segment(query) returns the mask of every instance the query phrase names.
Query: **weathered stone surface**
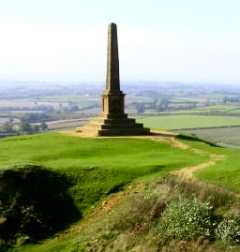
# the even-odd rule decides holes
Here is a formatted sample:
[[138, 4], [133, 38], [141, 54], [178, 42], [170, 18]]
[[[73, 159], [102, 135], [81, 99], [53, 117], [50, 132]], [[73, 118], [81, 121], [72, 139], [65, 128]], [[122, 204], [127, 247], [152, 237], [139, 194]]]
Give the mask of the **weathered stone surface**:
[[106, 92], [108, 93], [112, 92], [121, 93], [120, 88], [119, 69], [119, 64], [118, 47], [117, 28], [116, 24], [112, 23], [111, 23], [108, 28], [108, 39], [107, 68], [107, 75], [106, 88]]
[[102, 95], [102, 112], [100, 117], [90, 122], [82, 128], [76, 130], [79, 132], [89, 132], [89, 135], [109, 136], [130, 135], [146, 135], [150, 134], [150, 129], [144, 128], [142, 124], [136, 123], [135, 119], [128, 118], [124, 111], [124, 95], [120, 88], [119, 67], [118, 45], [117, 32], [117, 27], [115, 23], [111, 23], [108, 28], [108, 39], [107, 70], [106, 87]]

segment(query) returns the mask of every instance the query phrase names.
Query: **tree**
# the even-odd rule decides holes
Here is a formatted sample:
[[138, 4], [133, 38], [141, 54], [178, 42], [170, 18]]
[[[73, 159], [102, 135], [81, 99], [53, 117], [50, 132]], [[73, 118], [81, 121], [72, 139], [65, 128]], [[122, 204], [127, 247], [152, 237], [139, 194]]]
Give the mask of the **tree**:
[[23, 133], [28, 133], [30, 134], [34, 132], [34, 130], [30, 123], [29, 124], [26, 120], [22, 119], [20, 120], [19, 131]]
[[48, 130], [48, 124], [47, 126], [46, 122], [43, 121], [40, 126], [40, 128], [43, 132], [44, 131]]
[[169, 100], [167, 98], [163, 98], [157, 103], [156, 108], [156, 110], [159, 111], [164, 111], [168, 110], [169, 104]]
[[14, 131], [14, 127], [13, 129], [14, 125], [13, 122], [11, 119], [9, 120], [3, 124], [2, 129], [3, 132], [9, 133], [13, 133]]
[[145, 112], [145, 107], [143, 103], [137, 103], [136, 106], [137, 114], [141, 114]]

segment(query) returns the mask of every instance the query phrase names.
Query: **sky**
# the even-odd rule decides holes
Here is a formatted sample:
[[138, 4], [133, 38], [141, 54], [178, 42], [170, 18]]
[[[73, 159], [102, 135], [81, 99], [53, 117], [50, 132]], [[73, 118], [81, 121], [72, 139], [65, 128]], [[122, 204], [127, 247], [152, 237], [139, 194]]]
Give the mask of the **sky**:
[[84, 0], [0, 0], [0, 79], [5, 80], [86, 81], [105, 81], [106, 70], [107, 27], [110, 22], [115, 22], [118, 26], [120, 66], [121, 79], [131, 81], [169, 81], [223, 83], [240, 84], [240, 0], [234, 0]]

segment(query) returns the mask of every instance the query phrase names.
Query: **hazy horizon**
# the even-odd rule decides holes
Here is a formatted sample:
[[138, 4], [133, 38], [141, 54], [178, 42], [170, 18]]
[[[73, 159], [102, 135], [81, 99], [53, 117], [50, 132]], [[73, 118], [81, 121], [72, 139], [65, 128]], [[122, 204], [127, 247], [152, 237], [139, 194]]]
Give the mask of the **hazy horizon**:
[[100, 2], [95, 0], [87, 1], [78, 0], [60, 1], [53, 0], [49, 1], [44, 0], [38, 2], [27, 0], [20, 1], [14, 0], [0, 3], [0, 30], [1, 34], [0, 47], [0, 80], [40, 81], [96, 81], [101, 82], [105, 80], [106, 70], [107, 26], [111, 21], [117, 23], [118, 27], [121, 81], [146, 81], [200, 83], [240, 84], [240, 30], [239, 26], [240, 18], [238, 12], [240, 4], [237, 0], [207, 1], [195, 2], [188, 0], [179, 1], [175, 0], [167, 1], [147, 0], [117, 1], [104, 0]]

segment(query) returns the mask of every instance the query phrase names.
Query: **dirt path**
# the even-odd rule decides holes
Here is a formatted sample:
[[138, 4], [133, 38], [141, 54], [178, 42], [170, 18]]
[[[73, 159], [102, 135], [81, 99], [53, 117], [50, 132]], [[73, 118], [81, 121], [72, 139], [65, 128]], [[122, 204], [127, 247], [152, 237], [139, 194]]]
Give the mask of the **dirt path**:
[[211, 159], [208, 161], [194, 166], [188, 167], [183, 168], [183, 169], [171, 172], [171, 174], [177, 175], [183, 179], [192, 180], [197, 180], [197, 178], [195, 178], [194, 173], [203, 169], [209, 168], [211, 166], [215, 165], [217, 162], [222, 161], [226, 158], [222, 155], [210, 154], [209, 158]]
[[[190, 150], [195, 153], [201, 155], [201, 154], [205, 154], [209, 155], [209, 160], [203, 163], [201, 163], [197, 165], [183, 168], [179, 170], [171, 172], [171, 174], [177, 175], [183, 179], [188, 180], [197, 180], [197, 179], [194, 175], [194, 173], [200, 170], [208, 168], [211, 166], [213, 166], [218, 162], [222, 161], [226, 158], [225, 157], [224, 155], [212, 154], [204, 150], [193, 148], [190, 146], [177, 139], [177, 135], [171, 135], [173, 136], [169, 136], [165, 137], [165, 140], [169, 142], [173, 147], [178, 148], [184, 150]], [[159, 136], [153, 136], [151, 139], [156, 141], [157, 140], [163, 141], [163, 137]]]
[[205, 154], [209, 155], [209, 160], [203, 163], [201, 163], [197, 165], [183, 168], [179, 170], [171, 172], [171, 174], [177, 175], [183, 179], [188, 180], [197, 180], [197, 179], [194, 175], [194, 173], [203, 169], [210, 168], [208, 167], [213, 166], [218, 162], [222, 161], [226, 158], [225, 157], [224, 155], [213, 154], [208, 152], [207, 151], [195, 148], [192, 148], [188, 145], [182, 142], [175, 137], [172, 137], [170, 141], [174, 147], [182, 149], [189, 149], [193, 151], [195, 153], [201, 155], [201, 154]]
[[[164, 140], [168, 141], [172, 146], [185, 150], [188, 149], [195, 153], [200, 155], [204, 154], [209, 156], [209, 160], [194, 166], [185, 167], [179, 170], [176, 170], [169, 173], [176, 176], [177, 176], [182, 180], [188, 182], [193, 182], [203, 187], [206, 186], [214, 188], [218, 187], [218, 191], [223, 191], [227, 190], [228, 193], [233, 196], [239, 199], [240, 199], [240, 193], [233, 192], [230, 190], [224, 189], [214, 184], [199, 180], [195, 175], [194, 177], [194, 173], [204, 169], [206, 169], [214, 165], [219, 162], [224, 161], [226, 157], [224, 155], [214, 154], [201, 149], [195, 148], [193, 148], [177, 139], [176, 135], [175, 137], [168, 137], [170, 138]], [[156, 141], [157, 140], [161, 140], [157, 137], [153, 137], [152, 139]]]

